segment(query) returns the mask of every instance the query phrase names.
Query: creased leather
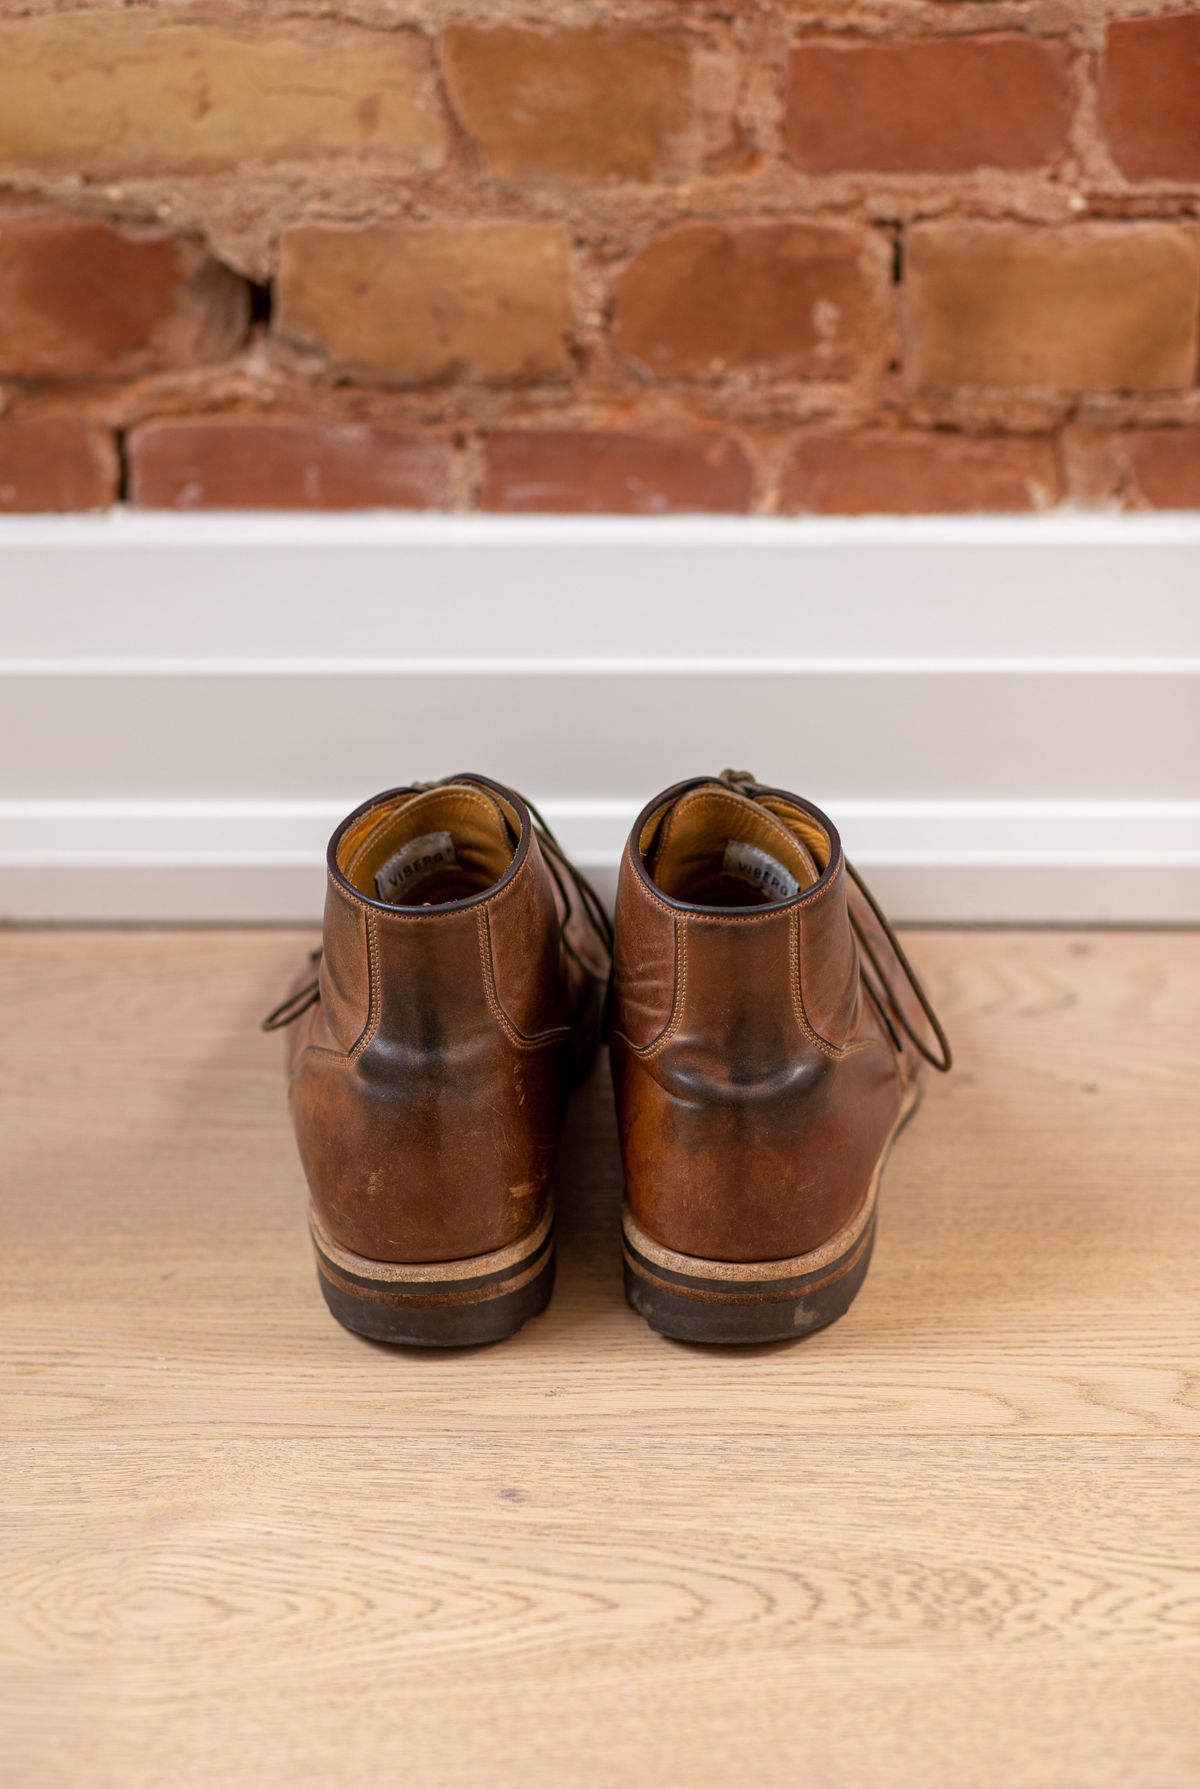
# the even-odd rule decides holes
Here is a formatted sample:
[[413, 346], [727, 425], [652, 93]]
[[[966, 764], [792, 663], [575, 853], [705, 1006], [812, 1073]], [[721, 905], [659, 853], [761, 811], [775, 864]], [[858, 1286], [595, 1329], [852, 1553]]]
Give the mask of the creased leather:
[[[440, 909], [392, 910], [346, 891], [330, 870], [319, 1000], [292, 1026], [290, 1103], [300, 1154], [318, 1218], [330, 1238], [356, 1254], [387, 1263], [462, 1259], [504, 1247], [530, 1231], [543, 1216], [568, 1090], [599, 1029], [600, 986], [581, 974], [562, 945], [558, 907], [541, 852], [530, 832], [524, 859], [502, 891]], [[527, 832], [530, 818], [518, 797], [505, 793]]]
[[838, 846], [826, 879], [796, 901], [750, 912], [696, 911], [663, 898], [638, 871], [639, 827], [635, 827], [623, 856], [618, 888], [611, 1056], [627, 1197], [635, 1219], [652, 1238], [683, 1254], [728, 1261], [767, 1261], [802, 1255], [828, 1241], [860, 1208], [916, 1067], [911, 1052], [898, 1053], [860, 983], [858, 947], [848, 920], [845, 871]]
[[619, 870], [614, 958], [614, 988], [620, 990], [619, 1008], [614, 1008], [613, 1026], [635, 1047], [646, 1048], [665, 1028], [671, 1016], [675, 990], [675, 914], [664, 904], [640, 897], [628, 884], [634, 876], [631, 859], [626, 850]]

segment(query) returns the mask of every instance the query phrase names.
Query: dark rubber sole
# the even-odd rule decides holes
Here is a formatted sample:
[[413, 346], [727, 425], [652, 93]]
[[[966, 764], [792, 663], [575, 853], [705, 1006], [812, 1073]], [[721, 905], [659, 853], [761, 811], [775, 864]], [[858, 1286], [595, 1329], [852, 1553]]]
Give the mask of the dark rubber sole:
[[626, 1206], [623, 1216], [624, 1272], [627, 1301], [656, 1332], [675, 1340], [721, 1346], [795, 1340], [827, 1326], [846, 1314], [867, 1276], [876, 1234], [878, 1189], [891, 1145], [919, 1103], [919, 1088], [912, 1086], [888, 1138], [860, 1210], [838, 1234], [810, 1253], [785, 1260], [746, 1262], [707, 1260], [674, 1251], [646, 1233]]
[[626, 1239], [624, 1272], [627, 1301], [657, 1333], [674, 1340], [720, 1345], [737, 1345], [797, 1339], [833, 1323], [849, 1309], [867, 1274], [876, 1233], [873, 1216], [851, 1259], [835, 1271], [758, 1283], [753, 1290], [734, 1290], [727, 1281], [673, 1274], [667, 1279], [662, 1268], [651, 1264]]
[[508, 1248], [464, 1261], [414, 1264], [375, 1262], [353, 1254], [333, 1242], [312, 1218], [312, 1230], [320, 1287], [330, 1312], [345, 1328], [376, 1341], [402, 1346], [459, 1347], [482, 1345], [506, 1339], [547, 1306], [553, 1289], [555, 1261], [552, 1215], [549, 1211], [534, 1231]]

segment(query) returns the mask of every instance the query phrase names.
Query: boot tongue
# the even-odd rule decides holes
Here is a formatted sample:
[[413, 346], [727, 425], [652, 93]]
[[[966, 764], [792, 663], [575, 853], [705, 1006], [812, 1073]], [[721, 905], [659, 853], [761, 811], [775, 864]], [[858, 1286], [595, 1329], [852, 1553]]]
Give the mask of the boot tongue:
[[716, 782], [685, 793], [665, 813], [645, 859], [649, 874], [665, 895], [693, 904], [722, 908], [766, 905], [789, 899], [817, 882], [820, 872], [813, 853], [782, 817], [741, 792]]
[[339, 866], [355, 888], [376, 900], [400, 907], [442, 905], [484, 892], [502, 877], [512, 860], [518, 839], [515, 822], [489, 791], [471, 782], [454, 782], [400, 797], [365, 818], [370, 823], [344, 839], [338, 854]]

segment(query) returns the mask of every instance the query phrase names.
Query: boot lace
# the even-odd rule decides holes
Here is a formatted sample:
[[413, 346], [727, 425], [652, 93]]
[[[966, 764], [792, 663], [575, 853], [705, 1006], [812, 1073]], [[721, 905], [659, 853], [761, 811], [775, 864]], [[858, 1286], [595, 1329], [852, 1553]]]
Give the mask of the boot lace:
[[[879, 987], [860, 962], [860, 973], [867, 992], [878, 1011], [898, 1052], [903, 1048], [897, 1025], [921, 1057], [940, 1073], [949, 1072], [953, 1062], [952, 1050], [946, 1033], [918, 976], [893, 928], [860, 873], [845, 859], [846, 871], [859, 890], [875, 918], [900, 969], [929, 1026], [937, 1047], [937, 1054], [908, 1022], [893, 986], [864, 930], [851, 914], [850, 921], [862, 954], [870, 965]], [[766, 789], [747, 771], [724, 770], [717, 779], [737, 792], [755, 800]]]

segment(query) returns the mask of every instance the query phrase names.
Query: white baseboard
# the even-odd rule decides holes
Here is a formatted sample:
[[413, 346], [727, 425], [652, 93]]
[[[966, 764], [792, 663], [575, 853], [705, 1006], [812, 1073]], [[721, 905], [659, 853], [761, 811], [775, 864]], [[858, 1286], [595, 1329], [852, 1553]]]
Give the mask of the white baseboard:
[[659, 786], [732, 761], [814, 797], [840, 823], [848, 850], [898, 917], [911, 920], [1192, 922], [1200, 918], [1200, 520], [1181, 517], [1062, 517], [920, 522], [623, 521], [372, 517], [115, 517], [0, 525], [0, 917], [37, 920], [312, 920], [320, 913], [323, 843], [339, 816], [378, 787], [464, 768], [486, 770], [536, 798], [568, 848], [607, 887], [632, 816]]
[[[848, 853], [897, 920], [1094, 921], [1188, 922], [1200, 914], [1200, 803], [869, 803], [833, 800]], [[7, 918], [32, 915], [44, 920], [317, 921], [321, 912], [325, 839], [354, 801], [350, 794], [342, 803], [7, 803], [0, 811], [5, 846], [0, 872]], [[548, 802], [542, 811], [569, 852], [608, 898], [613, 892], [618, 858], [639, 804], [632, 801]]]

